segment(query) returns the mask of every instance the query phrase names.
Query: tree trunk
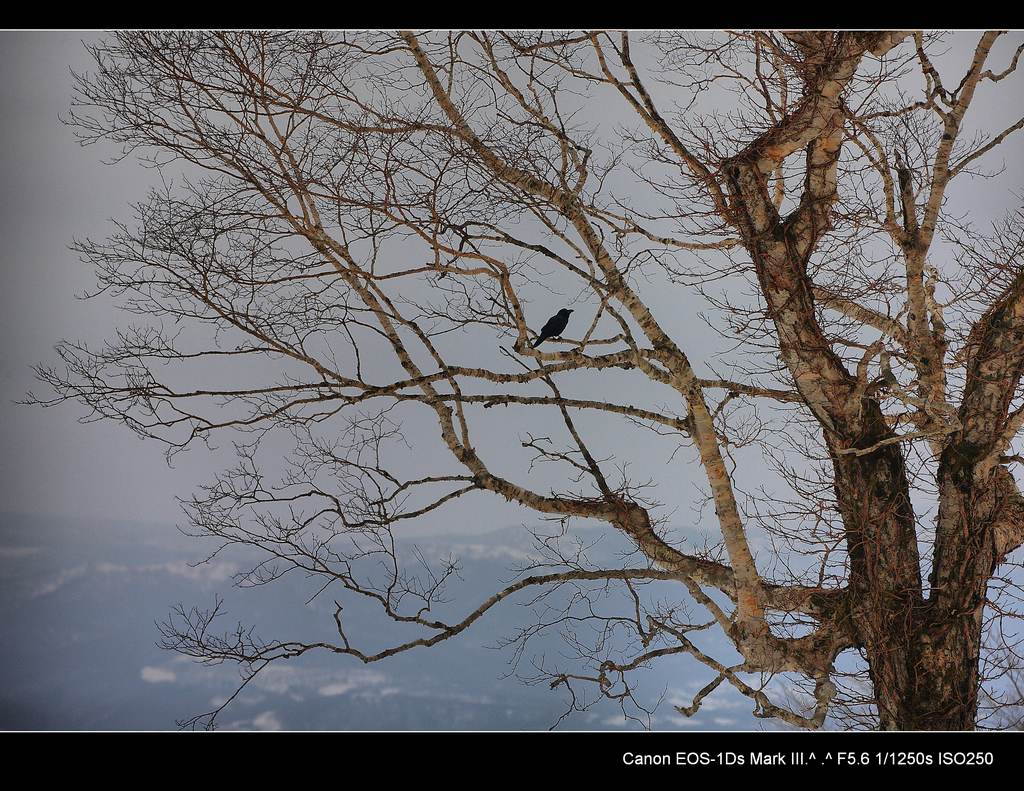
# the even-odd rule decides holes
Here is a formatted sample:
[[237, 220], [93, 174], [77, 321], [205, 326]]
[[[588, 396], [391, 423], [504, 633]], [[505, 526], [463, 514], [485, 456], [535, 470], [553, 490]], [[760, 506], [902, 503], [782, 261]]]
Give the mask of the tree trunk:
[[997, 467], [979, 480], [976, 476], [977, 457], [964, 442], [949, 445], [941, 456], [939, 475], [940, 508], [929, 599], [919, 619], [918, 680], [908, 705], [909, 720], [899, 723], [899, 727], [927, 730], [966, 730], [975, 728], [978, 700], [980, 651], [983, 613], [988, 583], [997, 563], [994, 525], [999, 514], [1016, 492], [1012, 477], [1004, 468]]
[[[837, 481], [848, 529], [854, 599], [852, 607], [857, 633], [865, 649], [882, 729], [891, 730], [973, 730], [977, 717], [982, 619], [988, 581], [998, 561], [995, 539], [996, 517], [1015, 502], [1016, 486], [1006, 469], [998, 467], [981, 480], [974, 479], [975, 461], [961, 444], [949, 446], [942, 456], [939, 475], [940, 509], [930, 595], [924, 600], [916, 573], [916, 541], [907, 521], [899, 516], [900, 491], [883, 497], [883, 489], [901, 478], [894, 475], [903, 459], [893, 445], [859, 458], [860, 464], [837, 461]], [[891, 513], [878, 512], [891, 502]], [[873, 508], [853, 510], [862, 503]], [[886, 552], [875, 552], [874, 547], [887, 547]]]
[[867, 658], [882, 728], [900, 729], [912, 718], [910, 705], [917, 680], [918, 615], [924, 606], [914, 517], [903, 456], [898, 444], [885, 445], [861, 456], [843, 451], [868, 449], [891, 435], [876, 400], [862, 400], [862, 432], [849, 449], [830, 443], [835, 472], [837, 500], [845, 526], [850, 567], [850, 608], [855, 632]]
[[[925, 617], [918, 630], [917, 658], [914, 688], [903, 706], [899, 708], [900, 717], [890, 722], [883, 722], [883, 728], [906, 730], [973, 730], [976, 722], [979, 681], [979, 657], [981, 637], [982, 605], [961, 613], [944, 611], [930, 603], [924, 610]], [[964, 588], [976, 587], [971, 583]]]

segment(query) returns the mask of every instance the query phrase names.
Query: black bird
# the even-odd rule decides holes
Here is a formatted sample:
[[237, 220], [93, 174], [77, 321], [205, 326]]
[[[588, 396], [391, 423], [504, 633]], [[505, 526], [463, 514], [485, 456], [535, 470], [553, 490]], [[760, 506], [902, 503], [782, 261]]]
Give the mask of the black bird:
[[569, 318], [569, 314], [573, 312], [571, 309], [562, 308], [559, 312], [549, 319], [543, 327], [539, 336], [536, 341], [532, 344], [532, 348], [539, 346], [543, 341], [553, 337], [559, 337], [566, 328]]

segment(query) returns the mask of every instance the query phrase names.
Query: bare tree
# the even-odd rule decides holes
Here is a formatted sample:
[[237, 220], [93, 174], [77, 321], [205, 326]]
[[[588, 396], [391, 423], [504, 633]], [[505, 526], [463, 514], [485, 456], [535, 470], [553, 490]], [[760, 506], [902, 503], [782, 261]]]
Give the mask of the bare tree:
[[[183, 181], [154, 191], [110, 239], [76, 246], [127, 311], [149, 319], [98, 349], [63, 341], [60, 366], [39, 368], [48, 405], [73, 400], [177, 452], [218, 434], [238, 437], [238, 462], [188, 503], [192, 533], [262, 554], [238, 583], [262, 586], [291, 571], [313, 575], [336, 604], [332, 640], [258, 640], [248, 628], [219, 632], [217, 610], [182, 609], [164, 627], [166, 646], [204, 661], [240, 663], [245, 683], [273, 662], [320, 650], [372, 662], [454, 638], [509, 596], [571, 591], [566, 603], [511, 639], [520, 654], [539, 629], [561, 624], [579, 661], [535, 670], [576, 709], [610, 698], [638, 716], [632, 675], [667, 655], [689, 655], [710, 669], [710, 681], [681, 712], [689, 716], [722, 683], [753, 699], [756, 715], [815, 729], [831, 714], [841, 726], [893, 729], [975, 728], [990, 650], [1013, 648], [1020, 591], [1009, 556], [1024, 540], [1024, 505], [1011, 469], [1024, 412], [1024, 276], [1020, 209], [989, 230], [951, 212], [947, 204], [954, 181], [984, 184], [982, 167], [1024, 124], [986, 131], [971, 106], [982, 87], [1014, 97], [1021, 45], [994, 31], [979, 36], [963, 72], [939, 69], [943, 35], [906, 32], [683, 33], [531, 32], [396, 33], [123, 32], [92, 48], [96, 72], [79, 76], [70, 120], [86, 143], [105, 139]], [[496, 495], [562, 527], [538, 540], [538, 561], [483, 603], [458, 600], [454, 560], [438, 566], [410, 554], [403, 526], [477, 492]], [[594, 416], [651, 431], [643, 441], [678, 446], [673, 464], [702, 464], [716, 534], [703, 548], [672, 537], [665, 508], [604, 443]], [[730, 347], [729, 355], [697, 362], [657, 305], [685, 297], [707, 304], [705, 319]], [[365, 600], [410, 632], [407, 640], [374, 651], [352, 640], [343, 617], [346, 596]], [[573, 520], [594, 520], [629, 538], [636, 550], [618, 565], [599, 564], [561, 528]], [[531, 348], [532, 334], [550, 314], [527, 313], [530, 301], [552, 291], [572, 295], [575, 315], [565, 337]], [[282, 480], [267, 480], [259, 458], [283, 431], [295, 440]], [[480, 425], [513, 420], [522, 448], [477, 446]], [[435, 430], [410, 443], [426, 469], [412, 475], [404, 425], [427, 414]], [[712, 628], [725, 633], [739, 658], [709, 656], [694, 634]], [[538, 462], [565, 475], [557, 488], [530, 486], [529, 471]], [[805, 708], [772, 694], [771, 678], [808, 693]], [[624, 591], [626, 610], [601, 610], [594, 591]], [[463, 609], [454, 620], [436, 615], [446, 596]]]

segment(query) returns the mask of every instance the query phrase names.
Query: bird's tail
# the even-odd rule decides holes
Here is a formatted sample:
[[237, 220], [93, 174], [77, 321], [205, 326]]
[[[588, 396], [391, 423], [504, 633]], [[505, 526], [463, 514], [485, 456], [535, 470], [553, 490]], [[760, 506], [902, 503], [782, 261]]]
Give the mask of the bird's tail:
[[538, 336], [538, 338], [531, 344], [531, 348], [537, 348], [543, 340], [544, 340], [542, 336]]

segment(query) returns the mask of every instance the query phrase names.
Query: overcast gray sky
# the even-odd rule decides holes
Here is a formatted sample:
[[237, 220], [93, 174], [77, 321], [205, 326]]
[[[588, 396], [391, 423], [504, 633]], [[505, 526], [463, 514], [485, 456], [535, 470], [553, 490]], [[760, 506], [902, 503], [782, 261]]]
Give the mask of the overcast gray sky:
[[[106, 300], [82, 301], [74, 298], [93, 284], [92, 274], [67, 247], [75, 236], [105, 237], [111, 217], [128, 218], [128, 202], [141, 197], [155, 175], [129, 159], [111, 167], [101, 161], [113, 152], [100, 146], [81, 148], [57, 116], [67, 110], [71, 93], [71, 69], [87, 69], [90, 63], [81, 41], [100, 34], [67, 32], [0, 32], [0, 107], [4, 108], [0, 151], [2, 260], [0, 382], [0, 495], [3, 510], [168, 521], [179, 519], [173, 495], [185, 495], [220, 464], [201, 450], [180, 458], [175, 469], [167, 469], [160, 446], [140, 441], [120, 425], [77, 423], [82, 408], [70, 405], [48, 410], [11, 404], [35, 386], [30, 365], [54, 359], [53, 344], [64, 337], [98, 341], [126, 317], [117, 315]], [[986, 162], [993, 166], [1005, 161], [1007, 169], [997, 181], [974, 185], [959, 179], [950, 201], [951, 210], [969, 209], [974, 217], [995, 216], [1013, 202], [1012, 192], [1022, 184], [1021, 136], [1017, 136]], [[681, 289], [667, 295], [656, 291], [648, 295], [659, 318], [676, 332], [699, 365], [708, 361], [704, 352], [719, 341], [693, 316], [702, 305]], [[971, 111], [969, 122], [983, 121], [987, 128], [998, 128], [1020, 115], [1020, 98], [985, 85]], [[619, 435], [620, 450], [656, 476], [667, 459], [647, 457], [644, 451], [649, 435], [628, 430]], [[456, 506], [501, 523], [515, 522], [516, 513], [492, 497]], [[978, 36], [966, 32], [955, 37], [939, 67], [962, 69]], [[992, 61], [1002, 64], [1021, 38], [1016, 33], [1000, 42]], [[695, 482], [702, 476], [678, 469], [673, 474]], [[602, 106], [600, 110], [610, 122], [615, 108]]]
[[168, 470], [160, 450], [109, 424], [78, 425], [79, 409], [44, 410], [11, 404], [35, 385], [30, 365], [53, 358], [53, 345], [62, 337], [102, 338], [118, 322], [108, 303], [74, 299], [93, 284], [92, 274], [67, 247], [75, 236], [104, 236], [108, 218], [126, 215], [127, 203], [140, 197], [153, 175], [129, 161], [111, 167], [101, 163], [101, 148], [82, 149], [57, 116], [67, 110], [71, 93], [71, 68], [82, 69], [89, 63], [81, 40], [96, 34], [68, 32], [8, 32], [0, 34], [0, 105], [3, 109], [0, 152], [0, 236], [3, 240], [0, 327], [3, 339], [0, 365], [0, 504], [7, 511], [89, 515], [163, 521], [178, 519], [170, 493], [184, 493], [197, 478], [198, 469]]

